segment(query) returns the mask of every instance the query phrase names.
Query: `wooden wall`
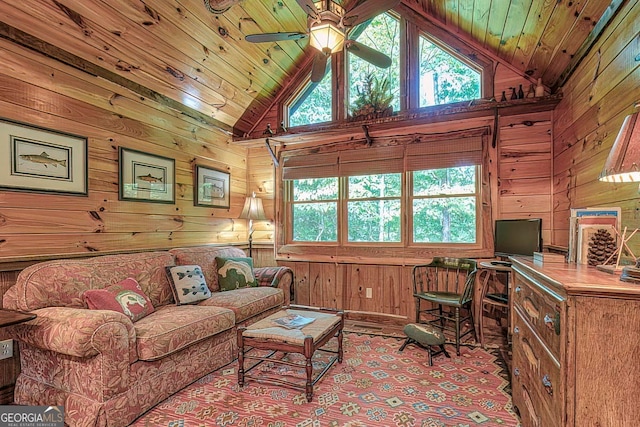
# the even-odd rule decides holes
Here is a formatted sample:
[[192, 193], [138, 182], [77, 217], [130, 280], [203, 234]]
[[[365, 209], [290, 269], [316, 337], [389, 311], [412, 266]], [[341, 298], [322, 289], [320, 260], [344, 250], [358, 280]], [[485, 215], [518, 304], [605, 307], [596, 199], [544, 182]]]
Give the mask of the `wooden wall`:
[[[428, 262], [433, 255], [470, 256], [481, 258], [492, 258], [492, 248], [486, 247], [471, 253], [463, 253], [458, 250], [421, 250], [421, 257], [415, 257], [415, 250], [408, 251], [402, 248], [335, 248], [329, 255], [327, 247], [317, 248], [303, 247], [287, 253], [278, 253], [278, 263], [294, 269], [296, 303], [315, 306], [334, 307], [350, 311], [350, 317], [404, 324], [413, 318], [414, 308], [412, 293], [411, 270], [415, 263]], [[492, 129], [492, 134], [487, 140], [484, 168], [489, 172], [488, 186], [482, 190], [489, 193], [488, 201], [492, 219], [543, 217], [543, 238], [545, 242], [551, 242], [553, 196], [551, 191], [552, 149], [552, 111], [525, 113], [520, 109], [513, 112], [504, 112], [498, 116], [496, 141], [493, 147], [494, 115], [412, 126], [402, 129], [403, 133], [425, 133], [486, 126]], [[266, 176], [274, 170], [266, 146], [250, 148], [251, 176]], [[371, 288], [371, 299], [366, 296], [367, 288]], [[278, 195], [276, 207], [282, 201]], [[279, 222], [281, 216], [276, 213]]]
[[[622, 210], [622, 227], [640, 228], [640, 201], [637, 184], [613, 184], [598, 181], [598, 177], [625, 116], [639, 110], [633, 106], [640, 101], [640, 6], [639, 1], [628, 1], [623, 7], [562, 89], [565, 96], [554, 112], [554, 163], [553, 180], [554, 202], [553, 210], [554, 218], [553, 243], [566, 247], [568, 243], [569, 209], [598, 206], [620, 206]], [[629, 242], [636, 255], [640, 254], [640, 239], [634, 238]]]
[[498, 209], [496, 218], [510, 219], [517, 218], [542, 218], [543, 234], [543, 244], [550, 244], [553, 226], [551, 180], [552, 172], [552, 111], [527, 114], [523, 114], [501, 117], [499, 130], [498, 171], [499, 184], [497, 201]]
[[[6, 191], [0, 191], [0, 261], [46, 256], [63, 256], [72, 254], [165, 248], [222, 242], [246, 242], [246, 221], [238, 220], [247, 190], [247, 149], [231, 144], [226, 134], [105, 80], [90, 75], [0, 38], [0, 117], [88, 137], [88, 157], [89, 193], [87, 197]], [[118, 201], [118, 147], [126, 147], [176, 159], [176, 204]], [[230, 172], [231, 176], [231, 206], [228, 210], [193, 206], [193, 170], [195, 163]]]

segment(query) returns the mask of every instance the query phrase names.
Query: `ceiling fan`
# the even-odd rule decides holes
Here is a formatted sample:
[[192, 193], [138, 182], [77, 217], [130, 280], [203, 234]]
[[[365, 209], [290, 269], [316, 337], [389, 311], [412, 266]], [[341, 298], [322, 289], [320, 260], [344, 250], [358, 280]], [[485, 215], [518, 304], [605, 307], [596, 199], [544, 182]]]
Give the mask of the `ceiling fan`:
[[349, 9], [345, 9], [336, 0], [323, 0], [315, 2], [311, 0], [296, 0], [297, 4], [308, 14], [308, 32], [282, 32], [247, 35], [245, 39], [250, 42], [256, 43], [292, 40], [298, 40], [309, 37], [309, 44], [318, 50], [313, 60], [311, 79], [312, 83], [321, 81], [325, 74], [328, 57], [333, 53], [340, 51], [343, 47], [350, 52], [364, 60], [380, 68], [388, 68], [391, 64], [391, 59], [386, 55], [374, 49], [347, 37], [352, 28], [398, 5], [401, 0], [365, 0]]

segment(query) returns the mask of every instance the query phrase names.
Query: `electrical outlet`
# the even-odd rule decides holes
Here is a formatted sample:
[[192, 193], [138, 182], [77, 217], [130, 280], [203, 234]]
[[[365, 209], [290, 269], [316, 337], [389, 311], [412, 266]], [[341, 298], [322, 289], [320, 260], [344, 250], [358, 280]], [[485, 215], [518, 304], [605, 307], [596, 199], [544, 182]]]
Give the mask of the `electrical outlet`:
[[0, 360], [9, 358], [13, 357], [13, 339], [6, 339], [8, 340], [0, 341]]
[[366, 288], [366, 298], [372, 298], [372, 288]]

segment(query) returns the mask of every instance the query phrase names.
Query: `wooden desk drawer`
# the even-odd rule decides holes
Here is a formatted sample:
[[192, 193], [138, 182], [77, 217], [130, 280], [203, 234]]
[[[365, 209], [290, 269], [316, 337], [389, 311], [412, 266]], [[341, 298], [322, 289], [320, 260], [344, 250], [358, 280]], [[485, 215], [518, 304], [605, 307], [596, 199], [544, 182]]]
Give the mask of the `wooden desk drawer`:
[[514, 317], [513, 354], [513, 376], [514, 382], [519, 388], [518, 393], [514, 390], [513, 399], [518, 408], [524, 406], [533, 426], [538, 419], [540, 427], [560, 426], [562, 410], [562, 395], [561, 370], [558, 362], [535, 334], [528, 324], [523, 319], [523, 315], [518, 307]]
[[559, 360], [560, 356], [561, 330], [561, 323], [564, 317], [564, 310], [565, 300], [561, 297], [546, 291], [532, 280], [518, 272], [514, 272], [514, 284], [513, 299], [514, 307], [520, 307], [523, 316], [532, 326], [543, 342], [551, 351], [555, 358]]

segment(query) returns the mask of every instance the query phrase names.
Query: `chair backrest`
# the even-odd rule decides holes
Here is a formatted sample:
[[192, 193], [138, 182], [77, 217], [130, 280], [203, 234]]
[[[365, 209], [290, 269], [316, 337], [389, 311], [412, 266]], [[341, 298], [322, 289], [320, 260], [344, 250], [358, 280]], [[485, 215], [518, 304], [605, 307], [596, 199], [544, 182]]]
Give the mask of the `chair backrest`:
[[460, 295], [460, 302], [463, 304], [471, 300], [473, 293], [473, 289], [477, 267], [477, 261], [463, 258], [435, 257], [429, 264], [417, 265], [413, 267], [413, 279], [414, 293], [434, 292], [434, 291], [455, 293]]

